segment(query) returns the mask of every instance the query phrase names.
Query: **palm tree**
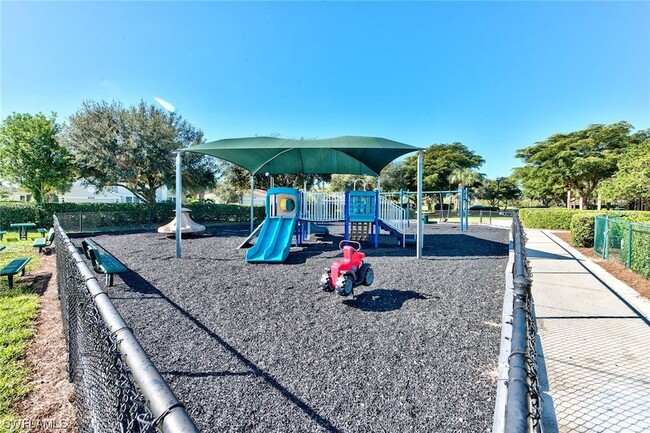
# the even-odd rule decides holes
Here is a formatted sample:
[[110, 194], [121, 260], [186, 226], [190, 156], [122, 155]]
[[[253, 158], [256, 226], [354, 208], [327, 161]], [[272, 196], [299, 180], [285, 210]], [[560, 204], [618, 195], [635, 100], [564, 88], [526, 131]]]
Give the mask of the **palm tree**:
[[[451, 185], [456, 184], [458, 185], [458, 190], [464, 187], [472, 187], [478, 184], [482, 181], [485, 176], [484, 174], [475, 171], [467, 168], [456, 168], [449, 174], [448, 180]], [[458, 209], [459, 205], [459, 194], [456, 194], [455, 201], [455, 208]], [[441, 205], [442, 208], [442, 202]]]
[[462, 187], [472, 187], [481, 182], [484, 177], [484, 175], [473, 170], [466, 168], [456, 168], [449, 174], [448, 181], [452, 184], [458, 184], [459, 191]]

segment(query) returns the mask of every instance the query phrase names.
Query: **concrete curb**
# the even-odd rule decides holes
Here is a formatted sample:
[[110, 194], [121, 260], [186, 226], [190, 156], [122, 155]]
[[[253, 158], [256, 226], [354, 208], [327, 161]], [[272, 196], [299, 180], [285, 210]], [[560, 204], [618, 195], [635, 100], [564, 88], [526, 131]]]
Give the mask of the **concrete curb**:
[[[505, 419], [505, 409], [507, 397], [507, 384], [509, 368], [509, 363], [508, 359], [511, 352], [513, 296], [514, 287], [513, 278], [514, 256], [514, 245], [512, 231], [509, 232], [509, 256], [505, 271], [505, 277], [506, 283], [502, 311], [500, 350], [497, 375], [497, 382], [494, 417], [492, 433], [501, 433], [504, 431]], [[497, 228], [506, 228], [502, 226]]]

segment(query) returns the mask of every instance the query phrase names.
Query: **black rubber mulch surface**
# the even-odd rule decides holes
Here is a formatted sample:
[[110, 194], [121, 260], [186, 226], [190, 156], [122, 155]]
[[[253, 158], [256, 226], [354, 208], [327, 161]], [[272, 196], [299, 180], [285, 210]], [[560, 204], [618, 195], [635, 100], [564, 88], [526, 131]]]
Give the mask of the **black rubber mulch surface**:
[[371, 287], [357, 287], [355, 299], [321, 291], [317, 285], [324, 268], [340, 257], [338, 248], [342, 226], [329, 227], [335, 233], [293, 249], [285, 264], [249, 264], [244, 261], [245, 250], [236, 248], [248, 232], [244, 227], [216, 227], [204, 236], [183, 240], [183, 259], [174, 259], [175, 241], [155, 233], [93, 236], [94, 240], [128, 267], [130, 271], [119, 276], [108, 291], [135, 334], [203, 432], [489, 432], [493, 415], [505, 268], [508, 252], [508, 231], [473, 225], [467, 233], [460, 233], [456, 225], [427, 224], [423, 260], [414, 259], [415, 248], [398, 248], [395, 239], [382, 234], [381, 248], [363, 247], [376, 278]]

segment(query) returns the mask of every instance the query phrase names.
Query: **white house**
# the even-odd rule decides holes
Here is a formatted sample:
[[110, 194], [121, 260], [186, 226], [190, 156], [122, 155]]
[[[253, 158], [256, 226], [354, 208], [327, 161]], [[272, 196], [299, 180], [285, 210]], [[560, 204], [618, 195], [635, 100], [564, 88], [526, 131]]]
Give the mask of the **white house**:
[[[128, 190], [122, 187], [111, 187], [104, 190], [99, 190], [95, 187], [91, 185], [84, 187], [81, 181], [76, 181], [73, 185], [70, 191], [58, 196], [59, 202], [88, 203], [86, 202], [107, 203], [138, 203], [142, 201]], [[167, 188], [163, 186], [156, 191], [156, 201], [167, 201], [168, 195]]]
[[[124, 187], [111, 187], [104, 190], [99, 190], [95, 187], [90, 185], [87, 187], [83, 186], [82, 180], [78, 180], [73, 183], [71, 190], [63, 194], [57, 196], [59, 202], [88, 203], [88, 202], [103, 203], [138, 203], [142, 201]], [[30, 193], [23, 191], [17, 186], [4, 180], [0, 180], [0, 197], [8, 201], [30, 201], [32, 197]], [[163, 186], [156, 191], [156, 202], [163, 202], [174, 197], [170, 193], [167, 188]]]
[[[253, 197], [254, 205], [265, 205], [266, 194], [266, 190], [259, 189], [255, 189]], [[244, 193], [240, 202], [240, 204], [246, 205], [250, 205], [251, 200], [250, 193], [249, 189], [248, 192]]]

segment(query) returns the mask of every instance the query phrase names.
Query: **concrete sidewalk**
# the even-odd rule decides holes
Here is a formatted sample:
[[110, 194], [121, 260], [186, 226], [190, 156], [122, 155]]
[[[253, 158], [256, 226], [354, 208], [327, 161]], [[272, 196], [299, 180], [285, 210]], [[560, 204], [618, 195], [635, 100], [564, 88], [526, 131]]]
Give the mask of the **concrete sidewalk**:
[[595, 264], [564, 242], [546, 231], [527, 229], [527, 251], [533, 278], [532, 290], [539, 334], [538, 360], [543, 394], [543, 425], [545, 433], [586, 432], [650, 432], [650, 302]]

